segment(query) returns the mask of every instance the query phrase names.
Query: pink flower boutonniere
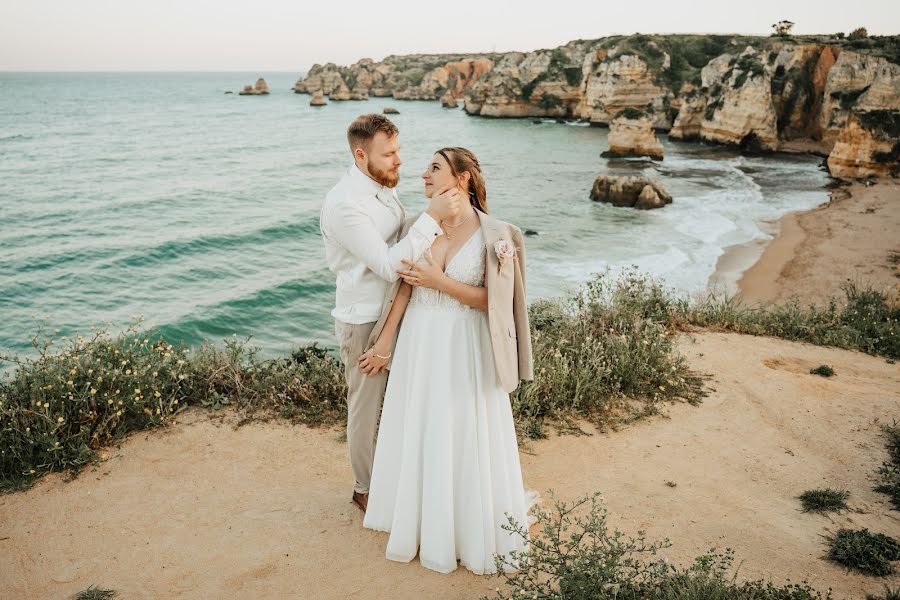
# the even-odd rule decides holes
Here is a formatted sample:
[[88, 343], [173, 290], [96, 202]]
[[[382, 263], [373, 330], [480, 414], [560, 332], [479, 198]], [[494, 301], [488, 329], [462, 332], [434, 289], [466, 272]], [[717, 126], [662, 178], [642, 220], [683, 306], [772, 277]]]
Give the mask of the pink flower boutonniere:
[[498, 274], [507, 260], [516, 258], [516, 248], [510, 240], [504, 239], [496, 241], [494, 248], [499, 260]]

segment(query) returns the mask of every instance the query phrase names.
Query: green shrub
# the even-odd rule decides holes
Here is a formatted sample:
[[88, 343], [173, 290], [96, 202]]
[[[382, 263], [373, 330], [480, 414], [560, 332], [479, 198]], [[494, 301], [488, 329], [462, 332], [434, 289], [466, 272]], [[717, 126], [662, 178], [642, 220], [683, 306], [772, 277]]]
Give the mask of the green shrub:
[[81, 591], [74, 596], [74, 600], [111, 600], [118, 597], [118, 592], [114, 590], [99, 588], [91, 586], [88, 588]]
[[884, 595], [880, 596], [873, 595], [869, 594], [866, 595], [866, 600], [900, 600], [900, 588], [893, 588], [885, 585]]
[[[823, 596], [805, 583], [779, 587], [763, 581], [736, 583], [736, 573], [729, 578], [734, 553], [729, 549], [722, 553], [711, 550], [685, 569], [678, 569], [658, 553], [672, 545], [668, 540], [648, 542], [644, 531], [631, 538], [610, 527], [607, 512], [600, 502], [598, 493], [568, 504], [553, 499], [553, 509], [536, 512], [538, 535], [530, 536], [527, 528], [510, 517], [503, 528], [529, 543], [526, 551], [513, 551], [509, 557], [494, 556], [498, 576], [505, 584], [504, 589], [497, 588], [496, 600], [518, 600], [523, 598], [549, 600], [821, 600]], [[824, 599], [831, 599], [828, 592]]]
[[834, 372], [833, 368], [827, 365], [823, 364], [810, 370], [810, 374], [818, 375], [824, 377], [830, 377], [834, 376]]
[[701, 396], [701, 378], [690, 371], [683, 356], [676, 351], [674, 335], [663, 322], [668, 318], [653, 306], [653, 300], [644, 296], [643, 281], [640, 277], [617, 279], [599, 276], [588, 283], [581, 292], [561, 300], [542, 300], [532, 304], [529, 311], [532, 329], [535, 381], [522, 383], [512, 395], [513, 409], [519, 420], [547, 419], [564, 420], [574, 416], [588, 419], [600, 426], [613, 425], [623, 416], [628, 419], [655, 412], [659, 402], [680, 399], [696, 402]]
[[628, 119], [639, 119], [647, 115], [646, 114], [645, 111], [634, 107], [625, 107], [616, 113], [613, 118], [615, 119], [621, 117]]
[[229, 404], [246, 411], [265, 408], [310, 424], [337, 422], [345, 417], [345, 387], [342, 369], [334, 358], [316, 346], [300, 349], [289, 359], [259, 360], [256, 349], [237, 339], [226, 340], [223, 348], [207, 343], [194, 351], [171, 345], [157, 334], [144, 330], [140, 322], [134, 322], [116, 337], [97, 329], [91, 338], [60, 339], [61, 348], [50, 334], [40, 329], [32, 341], [39, 355], [35, 358], [0, 357], [19, 363], [14, 378], [0, 382], [0, 491], [25, 487], [47, 471], [77, 470], [97, 459], [99, 449], [123, 438], [129, 432], [166, 425], [171, 416], [191, 404], [217, 409]]
[[862, 573], [875, 576], [891, 575], [894, 571], [890, 561], [900, 560], [900, 541], [880, 533], [873, 534], [866, 529], [856, 530], [840, 529], [834, 536], [829, 539], [830, 543], [828, 558], [850, 569], [854, 569]]
[[886, 445], [889, 453], [889, 461], [885, 463], [880, 467], [879, 471], [882, 481], [873, 490], [882, 493], [887, 494], [890, 498], [895, 510], [900, 510], [900, 422], [895, 420], [891, 426], [883, 426], [887, 441]]
[[810, 490], [805, 492], [799, 496], [803, 507], [803, 512], [817, 512], [821, 513], [845, 510], [847, 509], [846, 500], [849, 496], [849, 492], [827, 488], [818, 490]]

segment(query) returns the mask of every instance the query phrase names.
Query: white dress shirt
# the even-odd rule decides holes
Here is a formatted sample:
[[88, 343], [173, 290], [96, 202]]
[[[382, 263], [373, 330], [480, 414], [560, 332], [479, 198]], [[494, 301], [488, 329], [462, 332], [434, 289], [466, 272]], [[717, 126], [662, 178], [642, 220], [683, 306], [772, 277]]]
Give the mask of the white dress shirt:
[[396, 269], [404, 267], [401, 261], [405, 259], [415, 262], [442, 232], [438, 223], [424, 211], [403, 240], [396, 239], [405, 215], [404, 210], [397, 197], [396, 190], [382, 186], [369, 177], [354, 164], [327, 194], [320, 213], [320, 229], [325, 245], [325, 256], [329, 269], [337, 275], [336, 305], [331, 314], [337, 320], [351, 324], [371, 323], [378, 320], [389, 284], [399, 278]]

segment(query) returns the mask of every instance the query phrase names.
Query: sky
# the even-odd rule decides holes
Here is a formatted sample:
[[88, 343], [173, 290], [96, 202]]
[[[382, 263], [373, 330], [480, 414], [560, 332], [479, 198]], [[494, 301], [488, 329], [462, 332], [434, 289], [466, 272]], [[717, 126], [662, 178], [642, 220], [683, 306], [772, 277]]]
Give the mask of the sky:
[[574, 39], [591, 39], [613, 34], [648, 33], [723, 33], [770, 34], [772, 24], [782, 19], [794, 21], [796, 34], [848, 32], [863, 25], [871, 35], [900, 35], [900, 2], [885, 0], [822, 0], [814, 1], [760, 0], [737, 2], [727, 0], [611, 2], [577, 0], [558, 5], [547, 2], [437, 1], [277, 0], [0, 0], [0, 71], [170, 71], [299, 71], [321, 62], [349, 64], [363, 57], [379, 60], [390, 54], [531, 50], [556, 47]]

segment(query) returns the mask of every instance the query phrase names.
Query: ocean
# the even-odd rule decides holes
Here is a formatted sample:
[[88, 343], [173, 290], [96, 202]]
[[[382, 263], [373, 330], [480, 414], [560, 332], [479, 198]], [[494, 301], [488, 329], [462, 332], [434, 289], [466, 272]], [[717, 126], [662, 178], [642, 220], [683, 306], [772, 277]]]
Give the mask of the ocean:
[[[190, 345], [235, 335], [250, 338], [263, 356], [275, 356], [312, 341], [333, 347], [334, 278], [325, 265], [317, 218], [324, 195], [352, 163], [344, 132], [353, 117], [394, 105], [401, 113], [391, 117], [400, 128], [402, 166], [399, 194], [410, 215], [426, 206], [419, 176], [435, 149], [453, 144], [468, 147], [478, 155], [486, 178], [490, 213], [537, 234], [526, 238], [528, 298], [557, 297], [607, 268], [617, 271], [632, 265], [685, 293], [703, 293], [725, 247], [769, 238], [765, 225], [787, 212], [812, 208], [826, 201], [828, 177], [815, 157], [786, 155], [750, 157], [719, 147], [672, 141], [660, 135], [666, 153], [664, 162], [603, 159], [608, 130], [576, 124], [468, 117], [462, 110], [442, 109], [439, 103], [374, 98], [366, 102], [334, 102], [316, 109], [290, 89], [298, 73], [0, 73], [0, 353], [32, 355], [31, 340], [39, 325], [63, 335], [89, 335], [92, 325], [117, 332], [137, 314], [171, 341], [183, 340]], [[656, 176], [674, 197], [672, 204], [655, 211], [640, 211], [591, 202], [589, 194], [594, 178], [602, 173]], [[273, 93], [267, 96], [238, 96], [238, 89], [264, 75]]]

